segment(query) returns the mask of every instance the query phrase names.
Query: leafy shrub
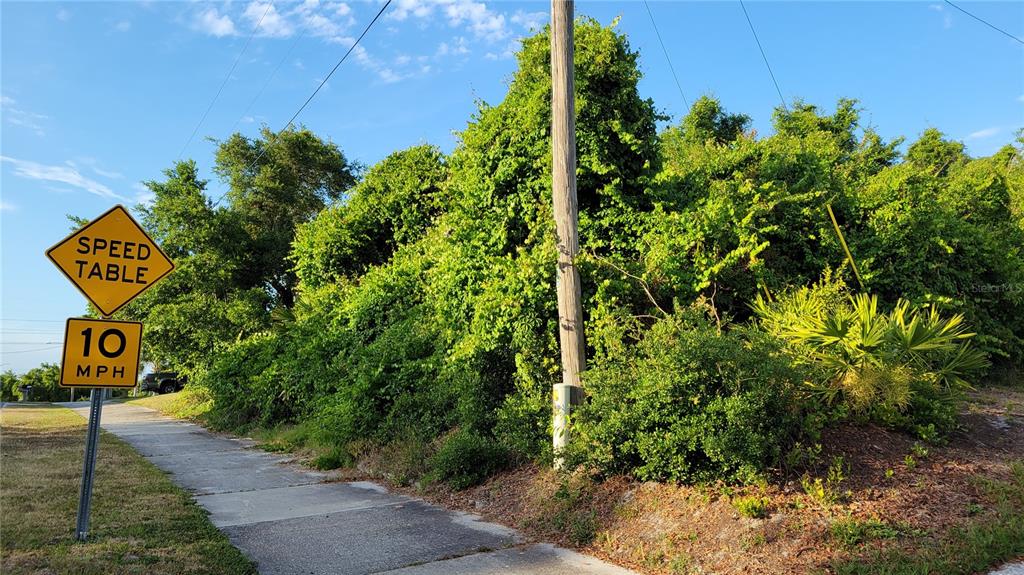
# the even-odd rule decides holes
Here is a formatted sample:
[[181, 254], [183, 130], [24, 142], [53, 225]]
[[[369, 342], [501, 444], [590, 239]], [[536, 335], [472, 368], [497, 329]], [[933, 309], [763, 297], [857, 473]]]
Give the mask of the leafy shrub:
[[433, 479], [445, 482], [454, 489], [459, 490], [478, 484], [505, 465], [507, 451], [493, 439], [467, 429], [460, 429], [447, 437], [441, 447], [430, 460]]
[[984, 354], [972, 347], [969, 340], [974, 334], [968, 332], [961, 314], [943, 317], [934, 306], [924, 310], [914, 309], [905, 301], [901, 301], [888, 313], [879, 311], [877, 297], [859, 294], [840, 304], [822, 298], [805, 288], [775, 303], [769, 303], [759, 297], [753, 305], [763, 327], [791, 343], [789, 351], [795, 361], [807, 363], [819, 369], [822, 377], [813, 383], [812, 390], [829, 404], [841, 402], [853, 411], [885, 425], [916, 430], [923, 435], [950, 430], [955, 424], [957, 401], [969, 384], [965, 380], [988, 365]]
[[586, 375], [590, 402], [582, 409], [574, 428], [578, 434], [579, 460], [607, 472], [628, 472], [644, 480], [698, 481], [750, 479], [779, 462], [784, 450], [800, 432], [799, 410], [794, 401], [795, 389], [804, 379], [802, 372], [793, 368], [787, 358], [781, 355], [778, 343], [758, 332], [731, 331], [720, 333], [716, 326], [694, 311], [687, 310], [660, 320], [648, 331], [629, 357], [600, 358]]
[[387, 263], [397, 246], [419, 240], [444, 205], [439, 187], [446, 175], [443, 155], [435, 148], [424, 144], [393, 153], [371, 168], [343, 202], [324, 210], [312, 221], [298, 228], [290, 259], [295, 263], [295, 270], [305, 289], [317, 288], [340, 279], [361, 275], [369, 266]]
[[742, 516], [750, 518], [766, 518], [769, 514], [769, 506], [770, 502], [766, 497], [750, 496], [733, 499], [732, 504]]

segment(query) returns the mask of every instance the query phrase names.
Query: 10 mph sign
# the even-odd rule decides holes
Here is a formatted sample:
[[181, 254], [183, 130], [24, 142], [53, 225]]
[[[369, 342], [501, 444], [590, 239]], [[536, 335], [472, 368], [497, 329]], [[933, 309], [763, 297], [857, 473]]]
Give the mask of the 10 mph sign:
[[61, 366], [61, 385], [67, 387], [99, 387], [130, 388], [135, 387], [138, 374], [142, 335], [142, 323], [75, 318], [68, 318], [66, 326], [63, 356]]

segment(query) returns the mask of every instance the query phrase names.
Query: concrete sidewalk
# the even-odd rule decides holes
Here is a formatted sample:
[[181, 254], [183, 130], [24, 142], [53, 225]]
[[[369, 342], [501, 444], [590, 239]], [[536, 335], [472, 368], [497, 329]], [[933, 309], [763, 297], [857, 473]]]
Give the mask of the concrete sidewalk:
[[[477, 516], [446, 510], [415, 499], [387, 492], [386, 488], [371, 482], [326, 482], [327, 475], [289, 465], [285, 458], [255, 449], [250, 441], [213, 435], [199, 426], [167, 418], [150, 409], [110, 402], [104, 405], [101, 424], [170, 475], [177, 484], [193, 493], [197, 502], [210, 512], [210, 520], [228, 536], [232, 543], [253, 559], [262, 575], [363, 575], [367, 574], [444, 575], [520, 574], [525, 575], [627, 575], [633, 572], [549, 544], [526, 544], [521, 536], [509, 528], [481, 521]], [[84, 417], [88, 417], [88, 402], [65, 404]]]

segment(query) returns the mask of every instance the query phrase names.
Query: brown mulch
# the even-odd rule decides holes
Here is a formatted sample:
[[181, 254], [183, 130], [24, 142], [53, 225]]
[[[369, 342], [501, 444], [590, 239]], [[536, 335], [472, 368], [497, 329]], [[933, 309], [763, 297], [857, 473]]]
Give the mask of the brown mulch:
[[[571, 547], [641, 572], [653, 574], [694, 572], [740, 574], [828, 573], [831, 561], [863, 552], [865, 547], [847, 548], [830, 536], [831, 522], [848, 518], [880, 521], [906, 536], [870, 542], [872, 548], [919, 545], [923, 540], [939, 537], [950, 528], [983, 518], [986, 503], [978, 478], [1008, 480], [1010, 462], [1024, 460], [1024, 390], [990, 389], [974, 393], [962, 421], [963, 430], [954, 434], [945, 446], [923, 444], [906, 435], [871, 426], [842, 425], [831, 430], [822, 437], [821, 467], [813, 476], [825, 478], [829, 462], [842, 461], [843, 481], [831, 486], [835, 501], [822, 501], [805, 494], [799, 476], [746, 488], [678, 486], [616, 477], [597, 482], [581, 476], [570, 478], [560, 490], [562, 480], [552, 471], [528, 465], [501, 473], [478, 487], [455, 493], [439, 485], [423, 489], [396, 488], [445, 506], [479, 514], [488, 520], [513, 526], [530, 537]], [[752, 496], [767, 498], [769, 514], [761, 519], [742, 517], [735, 507], [736, 498]]]

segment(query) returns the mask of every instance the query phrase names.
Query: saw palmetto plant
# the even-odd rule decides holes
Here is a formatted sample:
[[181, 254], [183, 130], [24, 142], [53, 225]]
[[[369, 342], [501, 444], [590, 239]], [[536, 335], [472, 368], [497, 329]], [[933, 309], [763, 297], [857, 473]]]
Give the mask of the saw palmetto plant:
[[837, 302], [819, 296], [815, 290], [803, 289], [775, 303], [758, 299], [753, 306], [762, 326], [789, 343], [789, 350], [796, 360], [818, 366], [823, 374], [821, 380], [808, 384], [813, 393], [823, 396], [830, 403], [843, 402], [856, 411], [867, 411], [877, 407], [902, 411], [910, 406], [914, 393], [923, 388], [937, 395], [954, 399], [970, 386], [968, 377], [988, 365], [986, 355], [970, 345], [973, 334], [967, 328], [962, 315], [944, 316], [936, 307], [916, 308], [902, 299], [889, 311], [880, 311], [878, 297], [862, 294]]

